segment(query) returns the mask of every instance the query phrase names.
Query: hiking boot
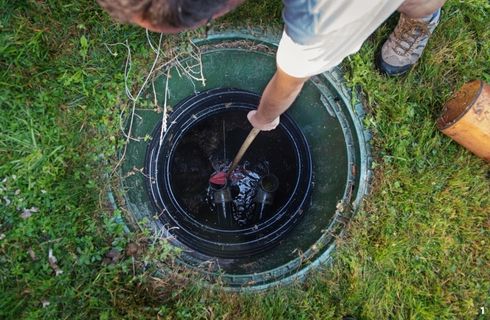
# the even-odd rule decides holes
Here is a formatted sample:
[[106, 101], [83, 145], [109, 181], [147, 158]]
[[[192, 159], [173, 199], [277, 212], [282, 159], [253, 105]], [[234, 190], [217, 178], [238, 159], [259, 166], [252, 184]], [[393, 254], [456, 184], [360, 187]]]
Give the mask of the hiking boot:
[[421, 56], [427, 44], [429, 38], [438, 24], [440, 16], [440, 8], [435, 13], [427, 17], [416, 19], [409, 18], [401, 12], [398, 24], [382, 47], [376, 58], [376, 65], [381, 72], [390, 75], [400, 75], [406, 73], [418, 60]]

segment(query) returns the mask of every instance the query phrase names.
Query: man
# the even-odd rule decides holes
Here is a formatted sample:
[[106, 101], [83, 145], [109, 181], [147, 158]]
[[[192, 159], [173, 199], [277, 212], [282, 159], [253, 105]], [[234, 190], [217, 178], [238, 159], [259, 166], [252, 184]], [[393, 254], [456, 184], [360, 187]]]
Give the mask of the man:
[[[363, 43], [372, 32], [396, 10], [400, 11], [400, 18], [398, 24], [382, 47], [376, 59], [376, 64], [381, 72], [391, 75], [400, 75], [408, 71], [420, 58], [430, 36], [439, 22], [441, 8], [446, 0], [284, 0], [283, 16], [285, 27], [276, 55], [277, 71], [266, 87], [257, 110], [248, 113], [248, 119], [254, 127], [263, 130], [273, 130], [279, 123], [279, 116], [289, 108], [301, 90], [304, 83], [312, 76], [327, 71], [340, 63], [347, 56], [358, 51]], [[157, 32], [172, 33], [200, 26], [228, 12], [245, 0], [97, 0], [111, 15], [120, 20], [136, 24]]]

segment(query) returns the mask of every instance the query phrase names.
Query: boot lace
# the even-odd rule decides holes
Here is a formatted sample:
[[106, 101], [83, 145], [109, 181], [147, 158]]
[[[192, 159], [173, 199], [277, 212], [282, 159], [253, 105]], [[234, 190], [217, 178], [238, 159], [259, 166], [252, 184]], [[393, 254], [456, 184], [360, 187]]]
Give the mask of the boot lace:
[[430, 30], [428, 27], [428, 23], [424, 21], [416, 19], [411, 19], [403, 15], [400, 17], [400, 22], [395, 29], [393, 33], [393, 41], [395, 45], [393, 49], [397, 54], [402, 55], [406, 55], [412, 53], [416, 48], [419, 41], [430, 35]]

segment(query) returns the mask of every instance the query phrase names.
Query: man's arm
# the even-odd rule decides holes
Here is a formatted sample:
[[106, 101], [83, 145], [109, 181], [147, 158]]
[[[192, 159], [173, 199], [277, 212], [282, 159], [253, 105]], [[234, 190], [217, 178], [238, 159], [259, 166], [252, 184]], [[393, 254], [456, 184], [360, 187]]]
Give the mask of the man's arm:
[[277, 67], [276, 72], [266, 87], [264, 91], [259, 105], [257, 111], [250, 112], [248, 117], [251, 124], [256, 128], [263, 130], [272, 130], [279, 124], [279, 116], [287, 110], [292, 104], [301, 90], [304, 83], [310, 78], [297, 78], [289, 75]]

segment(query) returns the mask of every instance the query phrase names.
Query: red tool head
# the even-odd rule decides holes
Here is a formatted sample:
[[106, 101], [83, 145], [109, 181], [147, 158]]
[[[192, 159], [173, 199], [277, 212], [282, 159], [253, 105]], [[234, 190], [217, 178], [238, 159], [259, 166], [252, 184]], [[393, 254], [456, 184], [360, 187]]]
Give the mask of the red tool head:
[[225, 185], [227, 181], [227, 176], [226, 172], [220, 171], [222, 172], [218, 172], [212, 175], [209, 180], [209, 183], [220, 186]]

